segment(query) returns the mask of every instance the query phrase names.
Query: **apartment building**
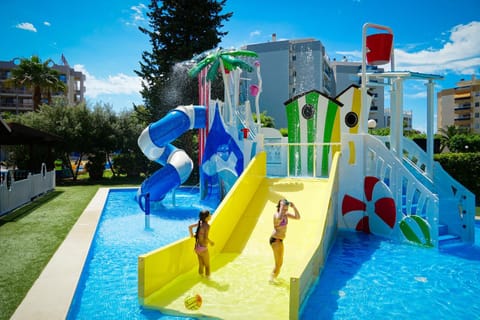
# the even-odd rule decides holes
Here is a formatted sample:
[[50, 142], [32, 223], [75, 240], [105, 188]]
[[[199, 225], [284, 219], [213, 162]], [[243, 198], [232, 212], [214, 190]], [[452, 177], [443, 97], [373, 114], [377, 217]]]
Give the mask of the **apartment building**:
[[[10, 61], [0, 61], [0, 112], [5, 112], [19, 113], [33, 111], [33, 93], [31, 88], [13, 88], [5, 86], [5, 81], [9, 78], [11, 70], [17, 67], [20, 59], [16, 58]], [[58, 94], [66, 97], [69, 104], [74, 105], [80, 103], [85, 102], [85, 76], [81, 71], [76, 71], [68, 65], [68, 63], [62, 54], [62, 64], [53, 64], [51, 68], [57, 70], [60, 74], [59, 79], [66, 84], [67, 88], [66, 92]]]
[[[362, 64], [361, 62], [353, 62], [347, 61], [344, 57], [343, 61], [332, 61], [331, 64], [335, 79], [336, 89], [335, 95], [339, 95], [343, 91], [353, 84], [361, 87], [361, 76], [360, 76]], [[372, 102], [369, 113], [369, 119], [372, 119], [376, 121], [376, 128], [382, 128], [386, 126], [385, 118], [384, 114], [385, 110], [384, 103], [384, 86], [370, 86], [369, 90], [372, 95]], [[375, 66], [367, 66], [367, 72], [383, 72], [384, 70]]]
[[[329, 96], [335, 96], [335, 83], [332, 69], [325, 53], [325, 49], [321, 42], [312, 38], [295, 40], [285, 40], [277, 41], [275, 33], [270, 42], [245, 45], [243, 49], [254, 51], [259, 55], [258, 59], [261, 65], [262, 89], [260, 104], [261, 112], [265, 111], [274, 119], [276, 128], [287, 128], [287, 121], [284, 102], [296, 95], [309, 90], [315, 89]], [[245, 88], [248, 83], [258, 83], [257, 74], [251, 73], [247, 82], [244, 81]], [[245, 95], [243, 99], [250, 99], [251, 104], [254, 105], [254, 99]]]
[[[404, 109], [403, 116], [403, 130], [413, 130], [413, 111], [411, 110], [405, 111]], [[390, 127], [391, 125], [391, 117], [390, 110], [389, 108], [384, 110], [384, 121], [385, 127]]]
[[453, 125], [458, 128], [473, 133], [480, 133], [480, 80], [476, 79], [474, 74], [470, 80], [461, 79], [454, 88], [445, 89], [437, 93], [437, 103], [438, 107], [437, 114], [437, 128], [446, 128], [449, 126]]

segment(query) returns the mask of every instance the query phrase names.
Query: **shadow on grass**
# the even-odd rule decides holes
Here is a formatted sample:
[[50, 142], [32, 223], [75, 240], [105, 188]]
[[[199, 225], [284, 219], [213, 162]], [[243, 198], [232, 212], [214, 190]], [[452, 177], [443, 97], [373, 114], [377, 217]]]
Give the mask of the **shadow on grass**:
[[9, 222], [17, 221], [27, 216], [38, 208], [47, 203], [51, 201], [62, 194], [64, 191], [54, 190], [47, 193], [37, 198], [33, 201], [1, 217], [0, 218], [0, 226], [1, 226]]
[[98, 185], [107, 187], [114, 186], [137, 186], [141, 184], [145, 179], [145, 177], [128, 177], [124, 176], [116, 177], [105, 177], [101, 179], [97, 180], [92, 180], [87, 176], [79, 176], [78, 180], [68, 179], [64, 179], [57, 181], [57, 186], [67, 187], [72, 186], [81, 186]]

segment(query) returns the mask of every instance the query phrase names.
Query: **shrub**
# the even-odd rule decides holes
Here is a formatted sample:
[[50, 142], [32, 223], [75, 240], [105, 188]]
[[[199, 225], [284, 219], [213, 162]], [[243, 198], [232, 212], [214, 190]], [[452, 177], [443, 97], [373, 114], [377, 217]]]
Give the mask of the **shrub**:
[[452, 153], [436, 154], [434, 157], [450, 175], [476, 195], [476, 202], [479, 203], [480, 197], [480, 179], [478, 179], [478, 174], [480, 171], [480, 153]]

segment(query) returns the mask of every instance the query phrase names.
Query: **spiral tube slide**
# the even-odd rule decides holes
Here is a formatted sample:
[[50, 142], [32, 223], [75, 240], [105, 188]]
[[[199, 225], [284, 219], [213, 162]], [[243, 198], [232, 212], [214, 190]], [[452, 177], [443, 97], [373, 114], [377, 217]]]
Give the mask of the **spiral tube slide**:
[[138, 139], [138, 145], [147, 158], [164, 166], [143, 182], [137, 194], [137, 198], [143, 210], [140, 196], [149, 193], [151, 201], [160, 201], [172, 189], [185, 182], [193, 169], [193, 162], [184, 150], [179, 149], [172, 145], [170, 143], [187, 131], [193, 129], [205, 128], [206, 120], [206, 108], [202, 106], [187, 105], [189, 106], [179, 106], [171, 111], [164, 117], [145, 128]]

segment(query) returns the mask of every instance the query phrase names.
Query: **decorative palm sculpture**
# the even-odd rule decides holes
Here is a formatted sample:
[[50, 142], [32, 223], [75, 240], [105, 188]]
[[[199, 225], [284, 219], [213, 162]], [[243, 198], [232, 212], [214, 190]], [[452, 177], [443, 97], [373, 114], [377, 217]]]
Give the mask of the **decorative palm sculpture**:
[[[206, 76], [206, 81], [210, 82], [215, 79], [219, 71], [221, 72], [224, 83], [225, 102], [232, 116], [232, 103], [230, 93], [229, 95], [230, 89], [229, 82], [227, 77], [227, 73], [238, 69], [250, 72], [254, 69], [251, 65], [239, 58], [240, 57], [258, 57], [257, 53], [247, 50], [225, 49], [220, 49], [220, 48], [209, 52], [189, 71], [189, 75], [192, 77], [198, 76], [204, 69], [208, 69]], [[200, 78], [199, 81], [203, 81]]]

